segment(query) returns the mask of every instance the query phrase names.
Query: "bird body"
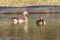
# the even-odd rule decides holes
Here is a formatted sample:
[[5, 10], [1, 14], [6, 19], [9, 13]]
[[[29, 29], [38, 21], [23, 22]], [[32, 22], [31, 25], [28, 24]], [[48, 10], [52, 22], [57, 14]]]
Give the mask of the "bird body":
[[41, 20], [43, 21], [39, 20], [37, 20], [36, 22], [37, 26], [43, 25], [42, 26], [46, 25], [46, 21]]
[[28, 22], [28, 19], [26, 15], [27, 14], [29, 13], [26, 11], [23, 12], [23, 17], [25, 18], [21, 19], [23, 18], [14, 17], [10, 19], [13, 19], [13, 23], [15, 24], [19, 23], [17, 24], [22, 24], [24, 22]]
[[23, 19], [17, 18], [19, 19], [15, 18], [17, 19], [14, 19], [13, 18], [14, 24], [18, 24], [16, 23], [21, 24], [25, 21]]
[[43, 18], [42, 20], [42, 16], [40, 19], [36, 21], [36, 25], [40, 27], [40, 31], [42, 31], [44, 26], [46, 25], [46, 22]]
[[27, 14], [30, 14], [26, 11], [23, 12], [23, 16], [24, 18], [23, 19], [15, 17], [10, 19], [13, 19], [13, 23], [15, 24], [19, 24], [19, 25], [23, 23], [24, 25], [23, 24], [25, 32], [28, 32], [28, 19]]

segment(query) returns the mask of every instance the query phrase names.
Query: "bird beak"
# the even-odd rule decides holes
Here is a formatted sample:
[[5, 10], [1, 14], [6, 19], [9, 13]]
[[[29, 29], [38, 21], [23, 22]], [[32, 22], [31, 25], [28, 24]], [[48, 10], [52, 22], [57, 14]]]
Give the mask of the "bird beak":
[[26, 14], [27, 18], [29, 15], [30, 14]]

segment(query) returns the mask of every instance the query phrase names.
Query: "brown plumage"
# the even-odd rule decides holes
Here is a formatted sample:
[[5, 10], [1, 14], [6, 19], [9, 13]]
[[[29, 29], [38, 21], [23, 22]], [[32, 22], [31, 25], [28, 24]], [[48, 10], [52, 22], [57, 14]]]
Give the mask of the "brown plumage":
[[40, 31], [44, 31], [43, 30], [44, 25], [46, 25], [46, 21], [44, 19], [43, 20], [41, 16], [40, 19], [36, 21], [36, 25], [40, 27]]

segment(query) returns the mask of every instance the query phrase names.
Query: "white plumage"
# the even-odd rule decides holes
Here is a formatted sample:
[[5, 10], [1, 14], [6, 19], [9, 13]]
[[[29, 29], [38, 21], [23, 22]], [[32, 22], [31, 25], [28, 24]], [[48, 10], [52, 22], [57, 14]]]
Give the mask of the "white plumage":
[[14, 19], [13, 22], [14, 20], [14, 24], [20, 23], [18, 24], [20, 24], [24, 22], [24, 20], [20, 19]]
[[18, 21], [20, 24], [24, 22], [24, 20], [20, 19]]
[[16, 24], [18, 23], [17, 19], [13, 19], [15, 25]]
[[44, 21], [44, 25], [46, 25], [46, 21]]

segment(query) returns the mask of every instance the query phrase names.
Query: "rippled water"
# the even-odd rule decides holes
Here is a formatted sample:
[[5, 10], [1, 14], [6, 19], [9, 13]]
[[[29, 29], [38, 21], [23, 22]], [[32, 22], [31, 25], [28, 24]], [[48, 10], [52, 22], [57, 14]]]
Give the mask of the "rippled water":
[[[23, 15], [21, 14], [1, 14], [0, 19], [0, 40], [60, 40], [59, 36], [60, 38], [60, 14], [31, 14], [28, 16], [29, 20], [29, 30], [28, 28], [29, 32], [28, 33], [24, 33], [26, 32], [23, 30], [23, 24], [22, 26], [20, 25], [10, 25], [12, 24], [12, 20], [9, 18], [14, 17], [18, 17], [23, 18]], [[39, 30], [40, 27], [37, 27], [35, 23], [38, 18], [39, 20], [40, 15], [41, 17], [42, 15], [45, 20], [46, 18], [47, 24], [44, 28], [44, 32], [40, 32], [40, 28]]]

